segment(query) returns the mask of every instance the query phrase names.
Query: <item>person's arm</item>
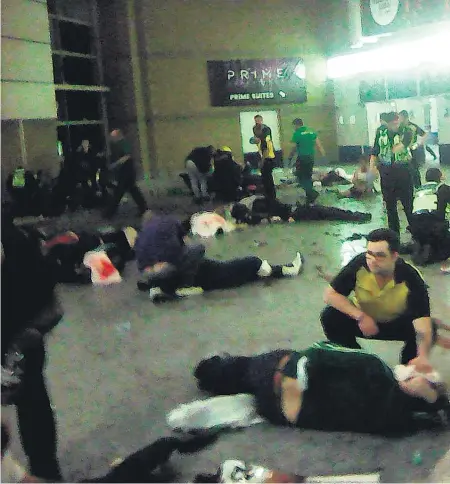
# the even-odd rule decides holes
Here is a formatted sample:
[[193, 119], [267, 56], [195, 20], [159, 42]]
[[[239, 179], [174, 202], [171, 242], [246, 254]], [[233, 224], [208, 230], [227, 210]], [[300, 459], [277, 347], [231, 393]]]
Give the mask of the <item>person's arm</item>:
[[401, 151], [410, 146], [413, 139], [413, 133], [411, 129], [408, 129], [406, 127], [401, 138], [401, 142], [400, 142], [396, 144], [392, 147], [392, 151], [393, 153], [397, 153]]
[[380, 137], [381, 129], [378, 128], [376, 132], [374, 143], [372, 150], [372, 152], [370, 158], [370, 163], [369, 167], [370, 171], [374, 172], [377, 170], [377, 166], [378, 158], [380, 152], [380, 148], [379, 141]]
[[427, 137], [427, 134], [420, 126], [416, 125], [417, 141], [417, 145], [420, 146], [424, 145], [425, 141]]
[[414, 329], [416, 333], [417, 349], [417, 357], [410, 361], [409, 364], [414, 364], [423, 371], [429, 370], [431, 366], [428, 361], [428, 356], [433, 344], [433, 336], [429, 297], [426, 284], [419, 272], [413, 267], [404, 262], [403, 270], [406, 272], [404, 278], [409, 290], [407, 301], [407, 312], [412, 315]]
[[320, 153], [322, 157], [325, 157], [326, 155], [325, 151], [321, 142], [319, 138], [320, 137], [317, 137], [315, 143], [316, 147]]

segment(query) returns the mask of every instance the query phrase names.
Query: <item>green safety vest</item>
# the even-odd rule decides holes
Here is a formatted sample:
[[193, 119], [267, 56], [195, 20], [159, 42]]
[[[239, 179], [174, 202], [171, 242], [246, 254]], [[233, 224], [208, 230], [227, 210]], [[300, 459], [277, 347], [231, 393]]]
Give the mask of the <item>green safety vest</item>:
[[410, 161], [411, 157], [411, 152], [409, 147], [405, 147], [402, 151], [394, 154], [392, 152], [392, 147], [397, 144], [402, 142], [404, 130], [408, 129], [410, 128], [403, 128], [403, 131], [396, 133], [393, 139], [393, 143], [391, 144], [388, 134], [388, 130], [387, 127], [380, 131], [379, 140], [380, 151], [379, 158], [380, 161], [386, 163], [391, 163], [392, 161], [400, 163], [406, 163]]
[[15, 188], [23, 188], [25, 185], [25, 169], [21, 168], [16, 168], [13, 174], [12, 185]]

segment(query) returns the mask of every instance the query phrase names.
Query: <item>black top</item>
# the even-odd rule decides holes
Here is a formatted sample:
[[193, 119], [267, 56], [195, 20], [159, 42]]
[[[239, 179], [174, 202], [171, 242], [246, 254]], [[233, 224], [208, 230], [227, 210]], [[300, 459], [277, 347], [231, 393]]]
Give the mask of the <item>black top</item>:
[[15, 337], [26, 328], [32, 326], [33, 321], [53, 299], [56, 280], [55, 274], [52, 268], [41, 253], [40, 242], [37, 236], [33, 233], [14, 226], [2, 227], [1, 240], [3, 245], [5, 256], [1, 266], [2, 283], [1, 288], [1, 340], [2, 358]]
[[210, 147], [197, 147], [192, 150], [186, 158], [186, 161], [191, 160], [196, 166], [198, 170], [202, 173], [208, 173], [211, 169], [211, 159], [212, 155]]
[[421, 137], [425, 136], [426, 132], [420, 127], [417, 124], [410, 122], [408, 123], [408, 127], [412, 130], [413, 134], [412, 144], [413, 142], [414, 144], [417, 140], [418, 135], [419, 136]]
[[374, 276], [369, 270], [366, 260], [366, 253], [358, 255], [343, 268], [330, 284], [333, 289], [344, 296], [349, 296], [354, 290], [355, 294], [355, 302], [364, 312], [372, 317], [377, 321], [387, 321], [406, 313], [412, 320], [422, 317], [430, 317], [430, 305], [427, 287], [418, 270], [400, 258], [397, 260], [394, 272], [394, 280], [392, 284], [388, 283], [383, 290], [379, 288]]

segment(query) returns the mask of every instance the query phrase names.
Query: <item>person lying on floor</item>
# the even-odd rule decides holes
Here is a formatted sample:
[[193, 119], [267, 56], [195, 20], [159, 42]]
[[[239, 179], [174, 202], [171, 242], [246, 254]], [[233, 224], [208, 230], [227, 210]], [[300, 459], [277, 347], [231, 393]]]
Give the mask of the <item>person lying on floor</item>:
[[150, 290], [150, 298], [156, 302], [196, 294], [200, 294], [204, 291], [209, 291], [237, 287], [263, 279], [271, 278], [294, 277], [300, 273], [303, 266], [303, 258], [298, 251], [292, 264], [284, 265], [270, 265], [267, 260], [263, 260], [255, 256], [250, 256], [232, 259], [228, 261], [221, 261], [204, 258], [200, 263], [194, 278], [192, 287], [183, 287], [176, 275], [171, 276], [165, 268], [165, 263], [160, 263], [147, 268], [148, 277], [146, 282], [139, 282], [137, 287], [141, 290]]
[[444, 261], [450, 257], [450, 239], [449, 222], [447, 218], [447, 214], [450, 209], [450, 186], [444, 183], [444, 178], [440, 169], [436, 168], [429, 168], [426, 173], [426, 183], [416, 190], [413, 202], [413, 213], [410, 226], [408, 228], [412, 235], [413, 239], [413, 249], [412, 258], [414, 263], [418, 265], [425, 265], [431, 263]]
[[399, 433], [416, 430], [416, 412], [435, 416], [443, 409], [448, 421], [450, 417], [450, 404], [443, 385], [436, 373], [424, 374], [416, 372], [414, 367], [401, 366], [402, 370], [393, 371], [380, 357], [364, 351], [344, 348], [329, 342], [322, 342], [313, 345], [305, 350], [281, 349], [254, 356], [214, 356], [200, 361], [193, 372], [200, 390], [216, 395], [250, 394], [254, 395], [258, 413], [271, 423], [327, 431], [350, 431], [366, 433], [388, 434]]
[[[77, 233], [70, 231], [57, 235], [42, 242], [42, 249], [47, 258], [52, 262], [57, 272], [57, 276], [58, 282], [65, 283], [70, 283], [87, 284], [91, 282], [91, 276], [90, 272], [83, 263], [85, 254], [91, 251], [103, 249], [116, 269], [121, 273], [124, 269], [127, 261], [131, 260], [134, 256], [133, 249], [137, 235], [137, 231], [132, 227], [126, 227], [122, 230], [93, 234], [95, 233], [81, 232]], [[41, 238], [45, 237], [41, 232]]]
[[[104, 475], [83, 480], [77, 482], [104, 483], [142, 483], [165, 482], [174, 482], [175, 473], [170, 469], [158, 469], [167, 463], [173, 453], [177, 451], [181, 454], [188, 454], [197, 452], [216, 441], [217, 435], [210, 434], [199, 436], [178, 438], [172, 437], [161, 438], [130, 455], [120, 462], [112, 465], [111, 469]], [[1, 442], [2, 446], [1, 457], [1, 472], [2, 482], [19, 483], [30, 483], [49, 482], [27, 472], [9, 453], [10, 433], [6, 424], [2, 420], [1, 427]]]
[[271, 221], [278, 218], [282, 220], [291, 222], [321, 220], [338, 220], [359, 222], [364, 223], [370, 221], [372, 217], [370, 213], [348, 211], [334, 207], [314, 205], [302, 205], [298, 203], [294, 206], [282, 203], [277, 200], [271, 202], [270, 207], [266, 197], [255, 195], [241, 200], [232, 207], [231, 214], [237, 223], [246, 223], [250, 225], [256, 225], [265, 220]]

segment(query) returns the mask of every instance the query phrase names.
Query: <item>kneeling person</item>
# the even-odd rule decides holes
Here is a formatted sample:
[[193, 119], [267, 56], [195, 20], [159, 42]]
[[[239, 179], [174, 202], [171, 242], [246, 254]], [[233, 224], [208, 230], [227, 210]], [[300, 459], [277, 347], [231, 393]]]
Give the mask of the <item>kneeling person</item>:
[[417, 264], [426, 264], [432, 262], [443, 261], [450, 257], [450, 240], [449, 223], [446, 219], [447, 209], [450, 205], [450, 186], [442, 182], [443, 176], [441, 171], [437, 168], [429, 168], [426, 173], [426, 184], [421, 186], [416, 192], [413, 204], [413, 213], [409, 229], [412, 235], [414, 241], [413, 254], [413, 261]]

